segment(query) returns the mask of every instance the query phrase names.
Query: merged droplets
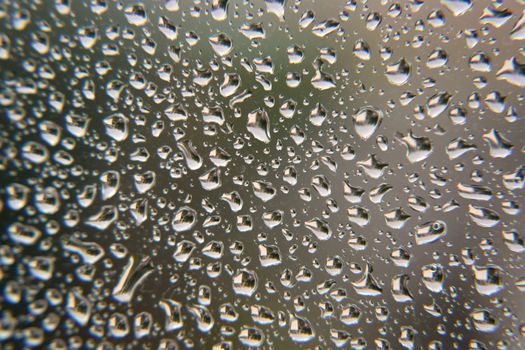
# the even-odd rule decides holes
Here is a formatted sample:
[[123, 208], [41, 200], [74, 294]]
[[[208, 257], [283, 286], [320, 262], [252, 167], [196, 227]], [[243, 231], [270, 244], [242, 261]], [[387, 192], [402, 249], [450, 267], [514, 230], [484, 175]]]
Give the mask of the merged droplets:
[[229, 54], [232, 50], [232, 42], [230, 38], [225, 34], [221, 33], [210, 37], [209, 41], [213, 49], [217, 55], [221, 56], [225, 56]]
[[185, 206], [178, 209], [175, 213], [171, 224], [173, 229], [178, 232], [181, 232], [189, 230], [194, 226], [197, 220], [197, 212], [193, 209], [189, 207]]
[[261, 244], [259, 247], [259, 259], [262, 267], [268, 267], [277, 265], [281, 264], [282, 260], [280, 251], [278, 247], [274, 245], [265, 245]]
[[148, 21], [148, 19], [146, 9], [143, 4], [136, 4], [134, 5], [130, 5], [126, 7], [124, 11], [125, 11], [126, 18], [130, 24], [134, 25], [135, 26], [144, 26]]
[[498, 325], [497, 321], [489, 310], [485, 309], [481, 309], [477, 308], [470, 315], [472, 319], [473, 324], [476, 330], [483, 332], [493, 332], [497, 329]]
[[289, 334], [292, 340], [298, 342], [307, 342], [315, 337], [315, 333], [310, 323], [307, 319], [299, 317], [300, 316], [290, 315], [289, 324], [290, 322]]
[[265, 143], [270, 143], [270, 121], [267, 112], [263, 109], [258, 109], [249, 113], [247, 123], [247, 129], [256, 139]]
[[80, 290], [76, 289], [71, 291], [67, 294], [65, 310], [69, 317], [77, 323], [78, 325], [83, 326], [87, 324], [91, 316], [92, 310], [92, 306], [86, 297], [82, 294]]
[[410, 75], [410, 66], [408, 62], [403, 58], [397, 62], [386, 66], [386, 76], [389, 82], [392, 84], [399, 86], [406, 84], [409, 79]]
[[285, 0], [265, 0], [265, 2], [266, 8], [268, 12], [273, 14], [278, 17], [281, 21], [284, 20], [285, 8]]
[[228, 73], [224, 75], [224, 79], [223, 82], [220, 87], [220, 94], [224, 97], [229, 97], [235, 94], [239, 88], [240, 87], [241, 79], [239, 75], [234, 73]]
[[446, 223], [440, 220], [437, 220], [432, 222], [428, 222], [421, 224], [416, 227], [416, 231], [415, 235], [417, 245], [422, 245], [432, 243], [436, 241], [447, 234], [447, 227]]
[[176, 26], [166, 16], [160, 16], [158, 20], [158, 25], [159, 29], [165, 37], [169, 40], [173, 40], [177, 39], [178, 35], [178, 30]]
[[422, 267], [422, 280], [425, 286], [431, 291], [435, 293], [440, 293], [443, 289], [443, 285], [445, 278], [445, 273], [442, 266], [439, 264], [430, 264]]
[[252, 271], [245, 269], [239, 269], [233, 277], [233, 289], [235, 293], [239, 295], [248, 296], [248, 297], [253, 295], [257, 289], [258, 285], [258, 279], [256, 273]]
[[489, 132], [483, 135], [483, 139], [489, 144], [489, 153], [491, 157], [498, 158], [505, 158], [511, 154], [514, 146], [502, 135], [496, 129], [491, 129]]
[[[525, 64], [521, 63], [516, 57], [512, 57], [504, 62], [504, 63], [497, 73], [497, 78], [505, 81], [508, 83], [521, 88], [525, 87]], [[525, 24], [523, 31], [525, 37]]]
[[128, 138], [129, 130], [128, 125], [129, 119], [122, 114], [118, 113], [107, 117], [104, 120], [104, 124], [106, 128], [106, 133], [112, 138], [117, 141], [122, 141]]
[[474, 1], [470, 0], [442, 0], [441, 3], [456, 16], [461, 16], [467, 12], [472, 6]]
[[401, 135], [400, 139], [406, 147], [407, 151], [406, 156], [410, 163], [414, 163], [422, 161], [428, 158], [431, 153], [432, 153], [433, 149], [432, 143], [428, 137], [418, 137], [413, 135], [411, 131], [406, 135]]
[[353, 116], [355, 130], [359, 137], [365, 140], [369, 139], [376, 131], [382, 121], [383, 117], [383, 112], [376, 108], [369, 106], [360, 108]]
[[326, 240], [330, 239], [332, 235], [332, 231], [328, 223], [322, 219], [318, 218], [314, 218], [305, 222], [305, 227], [315, 235], [318, 239], [322, 240]]
[[451, 96], [446, 92], [440, 92], [430, 97], [427, 101], [427, 113], [431, 118], [435, 118], [441, 114], [441, 113], [447, 109]]
[[498, 213], [491, 209], [484, 207], [473, 205], [469, 205], [468, 210], [469, 215], [473, 222], [482, 227], [491, 227], [495, 226], [499, 223], [500, 219]]
[[503, 272], [501, 268], [495, 265], [490, 265], [488, 266], [473, 266], [472, 268], [474, 276], [476, 289], [480, 294], [485, 295], [492, 295], [497, 293], [503, 289]]
[[213, 18], [217, 21], [223, 21], [227, 19], [228, 13], [229, 0], [213, 0], [211, 13]]
[[340, 24], [337, 20], [331, 18], [327, 20], [320, 22], [316, 24], [312, 27], [312, 33], [317, 36], [320, 37], [325, 37], [330, 34], [337, 30], [339, 28]]
[[356, 281], [351, 283], [357, 294], [364, 296], [378, 296], [382, 294], [382, 288], [378, 284], [376, 280], [372, 275], [371, 267], [367, 263], [364, 272], [363, 270], [362, 276]]

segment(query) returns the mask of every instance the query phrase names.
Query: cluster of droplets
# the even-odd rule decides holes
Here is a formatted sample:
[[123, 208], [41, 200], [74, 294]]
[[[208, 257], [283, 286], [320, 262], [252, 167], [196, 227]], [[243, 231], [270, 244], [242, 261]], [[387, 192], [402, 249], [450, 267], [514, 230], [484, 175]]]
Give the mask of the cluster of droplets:
[[525, 7], [517, 2], [494, 0], [375, 1], [357, 0], [326, 2], [279, 0], [213, 0], [142, 2], [44, 0], [0, 4], [0, 46], [1, 166], [0, 212], [3, 234], [0, 240], [0, 341], [6, 348], [95, 349], [145, 348], [172, 349], [294, 348], [411, 349], [519, 349], [525, 341], [525, 311], [519, 302], [525, 290], [523, 266], [525, 216], [521, 213], [525, 183], [524, 124], [519, 115], [524, 112], [525, 63]]

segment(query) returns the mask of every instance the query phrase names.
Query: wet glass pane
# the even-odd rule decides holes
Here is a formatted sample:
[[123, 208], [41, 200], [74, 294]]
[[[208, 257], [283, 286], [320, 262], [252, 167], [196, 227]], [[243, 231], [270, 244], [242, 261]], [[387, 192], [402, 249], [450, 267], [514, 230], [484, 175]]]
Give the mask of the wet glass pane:
[[518, 0], [368, 0], [194, 0], [126, 1], [16, 0], [0, 3], [0, 347], [4, 349], [338, 349], [522, 349], [525, 342], [524, 269], [525, 99], [525, 2]]

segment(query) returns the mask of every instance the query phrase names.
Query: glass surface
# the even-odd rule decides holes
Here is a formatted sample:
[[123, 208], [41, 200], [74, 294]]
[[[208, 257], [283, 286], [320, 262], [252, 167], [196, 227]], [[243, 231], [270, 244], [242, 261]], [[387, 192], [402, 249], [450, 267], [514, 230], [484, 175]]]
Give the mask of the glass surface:
[[523, 349], [525, 342], [524, 269], [525, 103], [525, 2], [518, 0], [412, 0], [408, 1], [368, 0], [199, 0], [127, 1], [13, 0], [0, 4], [0, 226], [0, 349], [337, 349]]

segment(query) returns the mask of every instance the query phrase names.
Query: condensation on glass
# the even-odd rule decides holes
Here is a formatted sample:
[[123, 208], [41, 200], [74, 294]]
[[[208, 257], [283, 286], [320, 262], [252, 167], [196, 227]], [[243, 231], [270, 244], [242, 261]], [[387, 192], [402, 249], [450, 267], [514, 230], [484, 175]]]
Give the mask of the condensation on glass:
[[525, 164], [524, 88], [525, 84], [525, 3], [518, 0], [447, 0], [367, 1], [259, 0], [127, 1], [13, 0], [0, 4], [0, 230], [0, 347], [4, 349], [298, 349], [522, 349], [525, 342], [524, 202]]

